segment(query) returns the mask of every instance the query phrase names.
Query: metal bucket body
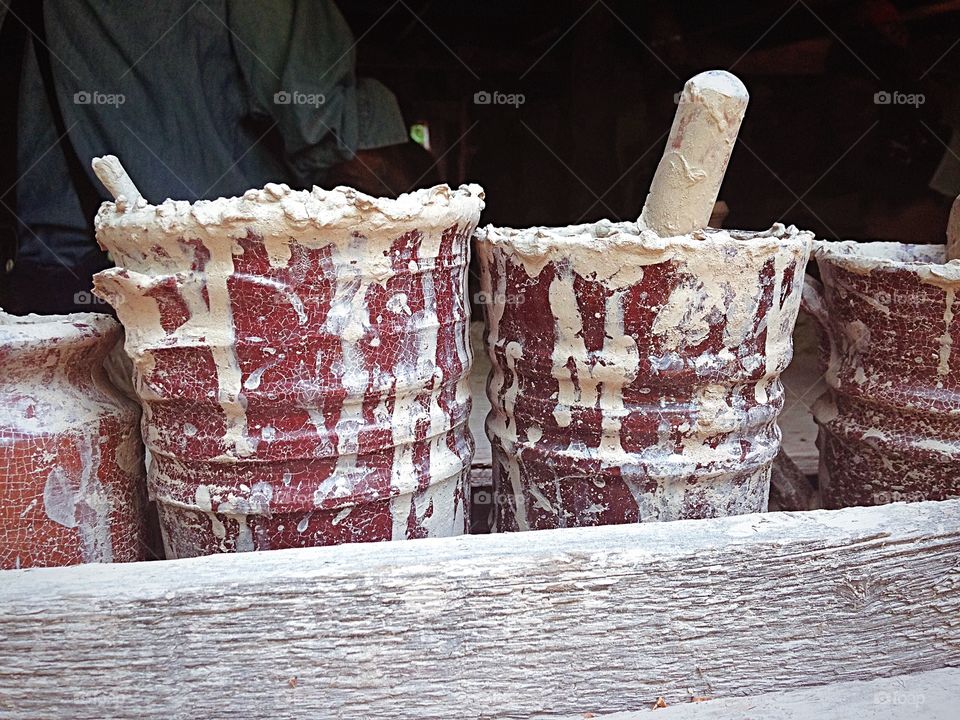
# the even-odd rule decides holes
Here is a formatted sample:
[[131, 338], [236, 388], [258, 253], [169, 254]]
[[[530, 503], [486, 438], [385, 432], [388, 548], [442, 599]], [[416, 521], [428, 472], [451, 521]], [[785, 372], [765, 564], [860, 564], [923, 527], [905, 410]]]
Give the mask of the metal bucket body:
[[954, 321], [956, 292], [960, 287], [960, 265], [945, 265], [945, 247], [884, 242], [866, 243], [817, 241], [813, 247], [823, 285], [809, 279], [803, 305], [817, 318], [821, 333], [821, 354], [828, 390], [816, 402], [812, 411], [819, 427], [820, 483], [825, 507], [832, 508], [916, 500], [937, 500], [960, 496], [960, 364], [955, 343], [960, 341], [960, 328]]
[[791, 360], [792, 340], [811, 235], [777, 225], [767, 234], [708, 230], [691, 237], [661, 239], [633, 224], [601, 223], [566, 228], [515, 230], [487, 227], [479, 233], [478, 251], [487, 320], [487, 344], [493, 366], [487, 389], [493, 407], [486, 423], [494, 454], [493, 469], [497, 528], [503, 531], [710, 517], [766, 510], [771, 464], [781, 441], [775, 420], [784, 402], [779, 376]]
[[121, 328], [110, 316], [88, 313], [60, 316], [13, 316], [0, 312], [0, 535], [0, 569], [68, 565], [90, 562], [124, 562], [144, 559], [147, 555], [145, 470], [138, 426], [140, 409], [110, 383], [103, 362], [123, 337]]
[[297, 192], [283, 186], [270, 185], [235, 198], [118, 210], [107, 204], [98, 217], [98, 239], [120, 266], [96, 276], [96, 291], [113, 303], [128, 331], [126, 349], [134, 360], [136, 388], [143, 405], [149, 488], [158, 501], [168, 558], [223, 552], [462, 534], [465, 527], [465, 484], [474, 447], [467, 423], [471, 403], [466, 380], [472, 361], [468, 339], [469, 309], [465, 297], [470, 238], [483, 205], [480, 187], [438, 187], [389, 200], [377, 200], [346, 188]]

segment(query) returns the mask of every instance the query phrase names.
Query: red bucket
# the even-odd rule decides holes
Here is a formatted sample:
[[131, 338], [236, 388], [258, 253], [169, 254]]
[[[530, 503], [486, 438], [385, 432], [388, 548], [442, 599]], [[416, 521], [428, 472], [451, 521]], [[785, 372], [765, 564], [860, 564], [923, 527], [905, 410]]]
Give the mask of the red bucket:
[[138, 426], [140, 410], [111, 384], [103, 363], [122, 338], [122, 329], [110, 316], [99, 314], [16, 317], [0, 312], [0, 535], [0, 569], [69, 565], [90, 562], [128, 562], [147, 557], [143, 452]]
[[821, 354], [828, 390], [814, 405], [814, 418], [819, 426], [820, 484], [825, 508], [883, 504], [896, 501], [941, 500], [960, 496], [960, 327], [954, 318], [960, 311], [956, 298], [960, 285], [960, 265], [946, 263], [945, 246], [874, 242], [817, 242], [813, 246], [823, 285], [809, 277], [804, 296], [805, 308], [817, 319], [821, 333]]
[[503, 531], [710, 517], [766, 511], [771, 465], [781, 443], [776, 419], [784, 403], [780, 377], [792, 357], [792, 336], [812, 234], [777, 225], [767, 234], [704, 229], [693, 236], [662, 239], [632, 223], [600, 223], [563, 228], [514, 230], [488, 227], [480, 232], [478, 248], [486, 306], [487, 342], [493, 366], [487, 390], [492, 406], [486, 428], [492, 443], [496, 524]]
[[470, 238], [484, 203], [479, 186], [427, 188], [392, 200], [372, 198], [350, 189], [293, 191], [284, 185], [270, 185], [237, 198], [124, 207], [106, 203], [97, 218], [97, 237], [120, 266], [97, 275], [96, 292], [113, 303], [128, 333], [126, 347], [135, 364], [135, 385], [143, 406], [149, 488], [159, 505], [167, 557], [460, 534], [465, 531], [465, 489], [474, 447], [467, 423], [470, 407], [467, 378], [472, 361], [468, 338], [469, 308], [465, 300]]

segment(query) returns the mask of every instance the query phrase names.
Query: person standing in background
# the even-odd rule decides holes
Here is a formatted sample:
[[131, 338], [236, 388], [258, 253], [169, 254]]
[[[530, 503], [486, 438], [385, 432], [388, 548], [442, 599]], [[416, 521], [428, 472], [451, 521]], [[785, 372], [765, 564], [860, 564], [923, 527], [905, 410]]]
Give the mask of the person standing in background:
[[168, 0], [144, 5], [117, 0], [1, 0], [0, 5], [0, 64], [7, 75], [2, 91], [9, 94], [2, 131], [7, 148], [0, 208], [4, 216], [0, 305], [15, 314], [108, 310], [89, 294], [92, 275], [111, 264], [93, 238], [92, 219], [100, 202], [108, 198], [91, 171], [90, 158], [110, 153], [120, 157], [146, 197], [156, 203], [168, 198], [193, 200], [237, 195], [270, 182], [285, 182], [295, 187], [329, 186], [345, 178], [358, 189], [384, 196], [408, 190], [422, 168], [409, 166], [408, 135], [395, 96], [377, 81], [355, 77], [355, 38], [334, 3], [328, 0]]

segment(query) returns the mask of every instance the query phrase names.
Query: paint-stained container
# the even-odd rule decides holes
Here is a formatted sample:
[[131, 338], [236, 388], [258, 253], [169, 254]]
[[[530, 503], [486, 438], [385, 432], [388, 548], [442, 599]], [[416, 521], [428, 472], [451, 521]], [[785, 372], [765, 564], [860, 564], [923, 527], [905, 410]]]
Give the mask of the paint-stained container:
[[13, 316], [0, 311], [0, 569], [140, 560], [146, 558], [146, 494], [142, 446], [139, 431], [140, 408], [111, 384], [104, 363], [122, 340], [122, 328], [108, 315], [88, 313], [60, 316]]
[[808, 277], [803, 306], [818, 320], [827, 391], [817, 400], [812, 411], [819, 428], [820, 482], [824, 506], [830, 508], [879, 504], [903, 500], [941, 500], [960, 495], [960, 323], [955, 318], [960, 280], [960, 264], [947, 262], [944, 245], [914, 245], [891, 242], [815, 242], [814, 253], [823, 283]]
[[812, 235], [779, 225], [762, 234], [708, 229], [690, 236], [662, 239], [632, 223], [603, 222], [589, 225], [517, 230], [489, 227], [478, 232], [478, 250], [492, 370], [487, 389], [492, 407], [485, 426], [492, 443], [496, 525], [503, 531], [710, 517], [766, 510], [771, 465], [781, 442], [776, 419], [785, 399], [779, 377], [792, 357], [792, 337]]
[[96, 292], [114, 304], [127, 332], [126, 348], [135, 365], [135, 386], [143, 406], [149, 490], [158, 503], [168, 558], [214, 553], [462, 534], [465, 528], [465, 486], [474, 446], [467, 422], [471, 403], [467, 383], [471, 361], [466, 283], [470, 238], [484, 203], [479, 186], [427, 188], [392, 200], [372, 198], [350, 189], [299, 191], [273, 184], [235, 198], [191, 203], [168, 201], [160, 205], [105, 203], [97, 218], [97, 238], [119, 265], [96, 276]]

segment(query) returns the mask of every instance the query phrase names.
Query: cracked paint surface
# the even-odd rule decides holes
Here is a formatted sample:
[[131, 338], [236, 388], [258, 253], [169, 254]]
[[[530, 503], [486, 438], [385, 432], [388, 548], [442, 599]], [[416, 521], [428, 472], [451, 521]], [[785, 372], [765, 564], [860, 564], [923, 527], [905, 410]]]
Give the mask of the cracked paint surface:
[[158, 503], [167, 557], [460, 534], [465, 531], [465, 484], [473, 452], [467, 379], [471, 363], [466, 285], [470, 238], [484, 203], [481, 188], [439, 186], [389, 200], [372, 198], [350, 189], [295, 191], [284, 185], [269, 185], [240, 197], [190, 203], [169, 201], [158, 206], [105, 204], [97, 220], [99, 242], [113, 253], [119, 267], [97, 275], [96, 292], [113, 303], [127, 330], [126, 349], [134, 360], [136, 389], [143, 405], [149, 488]]
[[123, 337], [121, 328], [110, 316], [93, 314], [15, 317], [0, 312], [0, 537], [0, 569], [66, 565], [91, 562], [125, 562], [146, 559], [146, 496], [142, 449], [138, 428], [140, 410], [110, 383], [103, 363]]
[[953, 347], [960, 334], [955, 318], [956, 291], [960, 286], [960, 263], [946, 263], [945, 246], [885, 242], [865, 243], [816, 241], [813, 251], [822, 277], [822, 287], [812, 280], [805, 292], [805, 307], [818, 320], [822, 363], [828, 390], [814, 403], [813, 414], [819, 428], [820, 482], [825, 507], [834, 508], [901, 501], [940, 500], [960, 496], [960, 364]]
[[632, 223], [601, 223], [566, 228], [514, 230], [488, 227], [479, 232], [478, 248], [486, 306], [487, 344], [493, 365], [487, 388], [492, 407], [486, 426], [492, 444], [496, 524], [503, 531], [720, 516], [766, 510], [771, 466], [781, 441], [776, 419], [784, 403], [779, 377], [792, 357], [792, 332], [799, 307], [802, 280], [812, 235], [776, 225], [769, 233], [736, 233], [708, 230], [691, 237], [662, 239]]

